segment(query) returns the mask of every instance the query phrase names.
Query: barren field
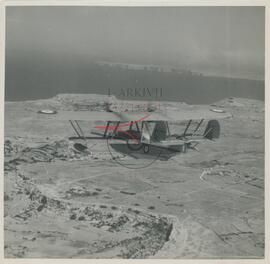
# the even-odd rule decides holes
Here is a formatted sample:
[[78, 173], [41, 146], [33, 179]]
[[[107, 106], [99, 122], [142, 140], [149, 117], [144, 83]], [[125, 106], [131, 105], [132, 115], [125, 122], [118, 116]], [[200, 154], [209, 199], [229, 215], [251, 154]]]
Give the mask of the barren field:
[[[80, 151], [74, 148], [74, 142], [68, 138], [75, 135], [69, 123], [56, 121], [44, 114], [36, 114], [40, 109], [69, 110], [79, 104], [87, 102], [92, 110], [104, 110], [107, 98], [100, 95], [60, 95], [51, 99], [43, 100], [5, 103], [5, 140], [4, 215], [5, 257], [10, 258], [262, 258], [264, 254], [264, 105], [262, 101], [238, 98], [231, 98], [215, 103], [213, 107], [219, 107], [232, 114], [232, 117], [221, 121], [221, 134], [220, 139], [203, 143], [198, 146], [199, 150], [177, 155], [168, 160], [157, 160], [152, 165], [142, 169], [129, 169], [116, 163], [108, 151], [107, 142], [100, 140], [88, 140], [88, 150]], [[131, 164], [140, 164], [142, 160], [127, 156], [122, 158]], [[181, 110], [181, 103], [167, 103], [169, 107]], [[90, 128], [95, 124], [87, 124], [85, 129]]]

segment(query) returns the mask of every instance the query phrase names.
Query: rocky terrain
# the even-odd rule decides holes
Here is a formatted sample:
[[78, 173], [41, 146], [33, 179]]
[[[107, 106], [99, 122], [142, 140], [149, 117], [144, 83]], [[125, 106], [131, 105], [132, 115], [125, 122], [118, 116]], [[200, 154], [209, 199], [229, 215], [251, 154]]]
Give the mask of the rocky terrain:
[[[264, 254], [264, 103], [260, 101], [240, 98], [228, 98], [211, 105], [231, 113], [232, 117], [221, 121], [221, 136], [219, 140], [204, 142], [198, 146], [199, 151], [193, 151], [175, 156], [168, 160], [157, 160], [148, 168], [132, 170], [116, 164], [108, 151], [106, 142], [101, 140], [87, 140], [88, 148], [82, 151], [75, 147], [75, 141], [69, 139], [74, 133], [69, 123], [52, 120], [45, 114], [35, 114], [42, 109], [61, 110], [75, 110], [80, 108], [105, 112], [109, 97], [98, 95], [59, 95], [51, 99], [43, 100], [5, 103], [4, 223], [5, 247], [5, 257], [10, 258], [196, 258], [262, 258]], [[181, 110], [181, 103], [168, 102], [161, 105]], [[133, 165], [142, 161], [130, 157], [123, 157]], [[89, 131], [95, 125], [91, 123], [81, 125], [85, 131]], [[178, 130], [175, 123], [173, 129]], [[115, 98], [109, 98], [115, 103]]]

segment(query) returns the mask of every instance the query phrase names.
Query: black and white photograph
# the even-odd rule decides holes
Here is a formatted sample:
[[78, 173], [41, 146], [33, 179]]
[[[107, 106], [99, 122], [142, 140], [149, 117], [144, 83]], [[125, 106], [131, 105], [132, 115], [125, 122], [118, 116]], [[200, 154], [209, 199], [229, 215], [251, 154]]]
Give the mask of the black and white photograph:
[[265, 6], [190, 6], [150, 5], [146, 6], [74, 5], [58, 5], [5, 5], [4, 105], [3, 210], [4, 259], [207, 259], [211, 260], [224, 259], [265, 259], [265, 254], [265, 27]]

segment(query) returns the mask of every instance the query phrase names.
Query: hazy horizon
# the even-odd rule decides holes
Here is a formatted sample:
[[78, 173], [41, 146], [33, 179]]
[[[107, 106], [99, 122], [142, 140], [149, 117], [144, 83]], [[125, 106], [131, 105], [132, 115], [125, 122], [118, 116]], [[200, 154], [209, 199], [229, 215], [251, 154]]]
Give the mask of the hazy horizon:
[[22, 52], [34, 51], [40, 54], [48, 52], [51, 56], [59, 56], [71, 54], [75, 56], [97, 57], [101, 59], [130, 63], [169, 65], [221, 76], [254, 79], [264, 79], [264, 7], [155, 7], [24, 7], [7, 7], [6, 18], [6, 50], [7, 56], [11, 51], [14, 56]]
[[[249, 6], [235, 7], [130, 7], [58, 6], [8, 6], [6, 10], [6, 46], [5, 87], [7, 98], [43, 98], [59, 91], [69, 93], [84, 92], [105, 94], [106, 87], [102, 87], [101, 82], [106, 86], [110, 85], [110, 79], [105, 83], [97, 77], [107, 78], [105, 74], [97, 71], [94, 77], [91, 65], [98, 61], [104, 61], [146, 65], [166, 65], [177, 68], [201, 73], [206, 76], [221, 77], [251, 80], [264, 80], [265, 42], [264, 30], [265, 11], [264, 7]], [[164, 76], [167, 81], [161, 80], [164, 86], [171, 98], [177, 98], [182, 90], [189, 89], [184, 82], [176, 83], [176, 77], [172, 80], [175, 84], [171, 86], [171, 80]], [[133, 81], [134, 76], [129, 79], [125, 76], [115, 75], [115, 86], [129, 85], [128, 81]], [[162, 77], [150, 75], [156, 80], [149, 80], [141, 81], [142, 85], [159, 85], [158, 80]], [[204, 93], [199, 82], [195, 86], [193, 94]], [[228, 90], [233, 91], [229, 81], [224, 81]], [[126, 71], [122, 74], [130, 76]], [[246, 92], [241, 88], [241, 94]], [[143, 74], [140, 78], [146, 78]]]

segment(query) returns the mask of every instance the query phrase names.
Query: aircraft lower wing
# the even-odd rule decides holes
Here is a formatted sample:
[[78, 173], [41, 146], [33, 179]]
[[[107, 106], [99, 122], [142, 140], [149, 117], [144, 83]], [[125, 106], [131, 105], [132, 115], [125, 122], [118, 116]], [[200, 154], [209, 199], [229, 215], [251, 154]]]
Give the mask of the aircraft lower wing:
[[231, 114], [225, 112], [219, 109], [214, 109], [207, 106], [190, 106], [183, 109], [179, 109], [179, 111], [174, 111], [170, 110], [162, 113], [156, 112], [114, 112], [82, 111], [60, 111], [56, 113], [58, 114], [47, 116], [50, 118], [57, 120], [67, 120], [90, 121], [118, 121], [122, 122], [135, 121], [176, 121], [197, 120], [206, 119], [204, 120], [219, 119], [223, 119], [231, 116]]
[[181, 140], [163, 140], [165, 141], [155, 142], [151, 142], [151, 144], [149, 143], [150, 145], [163, 147], [174, 146], [182, 145], [186, 143], [185, 141]]

